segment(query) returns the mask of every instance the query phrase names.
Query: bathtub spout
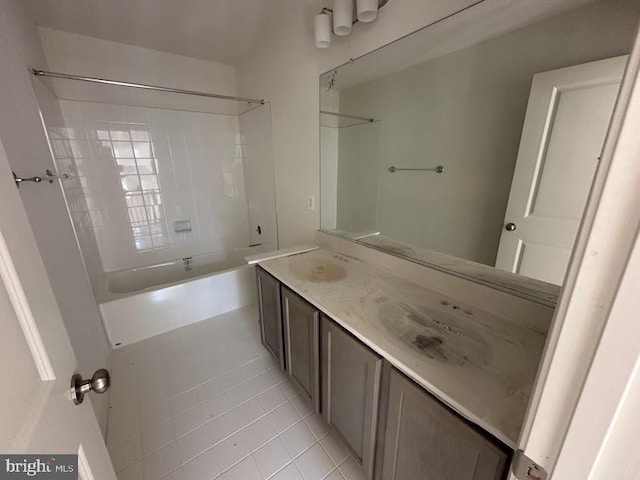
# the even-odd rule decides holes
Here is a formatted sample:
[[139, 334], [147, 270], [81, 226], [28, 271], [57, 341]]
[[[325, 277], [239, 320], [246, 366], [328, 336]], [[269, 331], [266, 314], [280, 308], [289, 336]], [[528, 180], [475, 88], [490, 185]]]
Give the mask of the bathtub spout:
[[182, 259], [184, 265], [185, 271], [190, 271], [193, 269], [192, 258], [193, 257], [186, 257]]

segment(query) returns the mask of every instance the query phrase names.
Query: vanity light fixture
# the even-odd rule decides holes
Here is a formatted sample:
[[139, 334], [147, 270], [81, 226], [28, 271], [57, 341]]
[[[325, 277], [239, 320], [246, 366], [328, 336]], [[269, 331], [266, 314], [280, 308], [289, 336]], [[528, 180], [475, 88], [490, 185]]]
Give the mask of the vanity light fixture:
[[317, 48], [329, 48], [331, 41], [331, 32], [338, 36], [346, 36], [351, 33], [352, 25], [358, 22], [367, 23], [373, 22], [377, 18], [378, 10], [387, 4], [389, 0], [333, 0], [333, 9], [324, 7], [314, 18], [314, 31], [315, 43]]
[[376, 19], [379, 7], [378, 0], [357, 0], [357, 18], [360, 22], [367, 23], [374, 21]]
[[315, 16], [314, 23], [315, 43], [317, 48], [328, 48], [331, 41], [331, 34], [332, 24], [331, 13], [324, 8], [323, 11]]
[[333, 31], [336, 36], [348, 36], [351, 32], [353, 17], [353, 12], [354, 4], [353, 0], [334, 0], [333, 5]]

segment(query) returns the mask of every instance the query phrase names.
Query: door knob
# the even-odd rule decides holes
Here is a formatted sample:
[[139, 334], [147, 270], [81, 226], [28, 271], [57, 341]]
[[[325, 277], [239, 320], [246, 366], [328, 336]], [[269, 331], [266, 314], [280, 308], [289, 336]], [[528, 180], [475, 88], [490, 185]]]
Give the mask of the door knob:
[[510, 222], [505, 225], [505, 230], [511, 232], [516, 230], [517, 226], [515, 223]]
[[75, 405], [78, 405], [82, 403], [84, 399], [84, 395], [90, 391], [93, 391], [99, 394], [106, 392], [110, 386], [110, 373], [105, 369], [98, 369], [90, 379], [83, 379], [80, 374], [73, 374], [71, 381], [71, 386], [70, 391], [72, 400]]

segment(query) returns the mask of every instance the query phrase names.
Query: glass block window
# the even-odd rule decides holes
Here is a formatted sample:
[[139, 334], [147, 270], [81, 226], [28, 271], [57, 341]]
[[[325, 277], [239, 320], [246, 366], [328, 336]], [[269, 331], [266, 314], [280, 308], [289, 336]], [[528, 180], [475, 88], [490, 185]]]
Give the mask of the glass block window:
[[168, 243], [168, 237], [165, 219], [166, 218], [158, 174], [158, 163], [154, 155], [153, 145], [148, 132], [141, 125], [115, 124], [109, 127], [109, 139], [104, 138], [104, 132], [100, 132], [100, 137], [104, 146], [109, 146], [120, 178], [120, 182], [128, 211], [128, 217], [134, 246], [139, 251], [160, 249], [166, 247]]

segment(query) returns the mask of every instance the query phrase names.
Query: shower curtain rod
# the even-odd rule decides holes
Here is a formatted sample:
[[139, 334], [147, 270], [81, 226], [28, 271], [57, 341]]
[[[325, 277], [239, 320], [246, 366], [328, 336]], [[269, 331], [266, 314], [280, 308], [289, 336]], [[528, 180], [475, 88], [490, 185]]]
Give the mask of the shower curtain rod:
[[265, 104], [265, 100], [230, 96], [204, 92], [174, 88], [157, 86], [145, 84], [121, 81], [92, 77], [62, 73], [33, 69], [32, 72], [35, 76], [39, 76], [68, 79], [93, 83], [112, 85], [162, 92], [190, 95], [244, 102], [251, 104]]

